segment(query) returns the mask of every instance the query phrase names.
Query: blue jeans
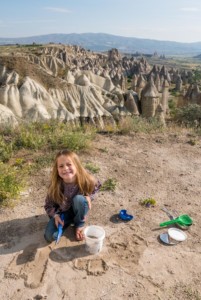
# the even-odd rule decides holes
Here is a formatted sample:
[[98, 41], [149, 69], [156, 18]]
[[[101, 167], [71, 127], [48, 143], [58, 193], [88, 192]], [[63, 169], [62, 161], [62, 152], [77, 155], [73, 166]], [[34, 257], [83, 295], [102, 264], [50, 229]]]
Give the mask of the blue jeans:
[[[84, 218], [86, 215], [89, 209], [88, 203], [86, 199], [83, 195], [77, 195], [73, 198], [72, 202], [72, 206], [66, 211], [61, 213], [64, 215], [64, 224], [63, 231], [70, 225], [71, 225], [73, 222], [76, 228], [83, 227], [85, 223]], [[51, 217], [46, 227], [44, 236], [47, 242], [51, 242], [57, 239], [58, 231], [58, 230], [55, 224], [55, 219]]]

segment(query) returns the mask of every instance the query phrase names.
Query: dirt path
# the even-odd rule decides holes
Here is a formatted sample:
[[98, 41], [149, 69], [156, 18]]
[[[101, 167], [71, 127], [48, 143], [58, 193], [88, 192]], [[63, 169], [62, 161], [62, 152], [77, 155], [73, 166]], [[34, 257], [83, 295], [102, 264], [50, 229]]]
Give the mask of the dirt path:
[[[43, 232], [47, 219], [43, 209], [44, 200], [49, 178], [50, 169], [44, 169], [31, 179], [29, 188], [22, 196], [22, 202], [14, 208], [0, 211], [0, 256], [1, 260], [0, 273], [1, 299], [17, 300], [44, 299], [110, 300], [115, 299], [160, 299], [164, 300], [175, 299], [201, 299], [201, 263], [200, 259], [201, 249], [201, 189], [200, 185], [201, 171], [201, 143], [200, 139], [193, 147], [189, 142], [191, 137], [186, 132], [179, 135], [171, 134], [120, 136], [98, 136], [92, 151], [81, 155], [83, 162], [91, 162], [101, 168], [97, 176], [102, 182], [109, 178], [116, 179], [117, 185], [114, 192], [100, 192], [92, 207], [87, 224], [93, 224], [102, 226], [106, 232], [103, 249], [98, 255], [90, 255], [86, 252], [84, 242], [75, 242], [72, 227], [68, 229], [57, 246], [52, 245], [48, 246], [43, 239]], [[159, 228], [159, 223], [168, 220], [167, 214], [160, 209], [164, 207], [180, 214], [189, 214], [195, 223], [186, 231], [187, 240], [173, 246], [163, 244], [158, 237], [162, 233], [167, 232], [167, 228]], [[116, 216], [121, 209], [126, 209], [135, 216], [132, 221], [126, 223], [117, 219]], [[155, 207], [145, 208], [140, 205], [139, 200], [152, 197], [158, 202]]]

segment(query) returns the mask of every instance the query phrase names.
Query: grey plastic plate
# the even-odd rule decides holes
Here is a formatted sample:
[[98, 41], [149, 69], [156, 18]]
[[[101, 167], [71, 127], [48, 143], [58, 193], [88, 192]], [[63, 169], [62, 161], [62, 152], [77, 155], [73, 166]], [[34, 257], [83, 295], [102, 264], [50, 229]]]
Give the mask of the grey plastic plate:
[[160, 234], [160, 240], [164, 243], [170, 245], [175, 245], [179, 243], [179, 242], [175, 240], [176, 241], [171, 241], [170, 242], [168, 233], [164, 233]]

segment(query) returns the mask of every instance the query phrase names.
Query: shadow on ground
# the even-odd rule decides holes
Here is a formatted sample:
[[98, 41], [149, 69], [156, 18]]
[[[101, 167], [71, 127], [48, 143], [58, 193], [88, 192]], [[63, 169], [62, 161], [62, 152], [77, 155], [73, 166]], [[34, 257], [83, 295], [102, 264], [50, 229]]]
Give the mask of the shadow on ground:
[[85, 257], [90, 255], [89, 254], [86, 250], [85, 248], [85, 244], [80, 244], [82, 245], [77, 245], [73, 246], [63, 247], [56, 249], [54, 249], [50, 252], [49, 257], [52, 260], [59, 263], [64, 262], [72, 261], [73, 259]]
[[27, 218], [21, 219], [17, 219], [6, 221], [0, 223], [0, 255], [3, 254], [13, 253], [18, 251], [23, 250], [30, 244], [30, 239], [32, 245], [36, 245], [40, 247], [43, 247], [47, 245], [46, 241], [45, 241], [43, 236], [45, 227], [48, 221], [48, 217], [44, 214], [45, 215], [38, 215]]

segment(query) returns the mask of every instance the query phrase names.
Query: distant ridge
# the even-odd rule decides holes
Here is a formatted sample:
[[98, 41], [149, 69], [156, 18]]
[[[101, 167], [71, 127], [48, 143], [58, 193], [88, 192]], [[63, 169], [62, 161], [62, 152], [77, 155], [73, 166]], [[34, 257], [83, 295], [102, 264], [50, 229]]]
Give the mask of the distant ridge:
[[64, 44], [79, 45], [86, 49], [93, 51], [106, 51], [112, 48], [117, 48], [120, 52], [129, 53], [133, 53], [138, 52], [143, 53], [152, 54], [156, 52], [160, 55], [197, 55], [201, 53], [201, 42], [188, 43], [184, 43], [169, 41], [163, 41], [148, 39], [144, 39], [132, 37], [125, 37], [102, 33], [84, 33], [80, 34], [73, 33], [69, 34], [51, 34], [43, 35], [18, 38], [0, 38], [0, 45], [11, 44], [30, 44], [34, 43], [38, 44], [59, 43]]

